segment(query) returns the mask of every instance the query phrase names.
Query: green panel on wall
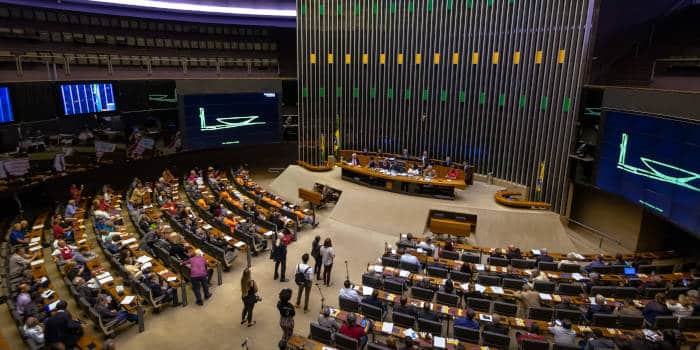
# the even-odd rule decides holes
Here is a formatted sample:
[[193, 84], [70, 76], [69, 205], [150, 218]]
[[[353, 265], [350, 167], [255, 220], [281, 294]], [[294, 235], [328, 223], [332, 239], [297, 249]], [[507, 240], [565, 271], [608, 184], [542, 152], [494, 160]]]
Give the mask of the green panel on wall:
[[325, 8], [324, 4], [320, 3], [322, 4], [319, 4], [319, 14], [320, 16], [324, 16], [325, 12]]
[[408, 4], [408, 11], [409, 13], [413, 13], [414, 11], [414, 3], [413, 1], [409, 1]]
[[320, 89], [319, 87], [319, 96], [321, 97], [325, 97], [325, 88], [321, 87]]
[[468, 9], [472, 9], [473, 7], [473, 0], [467, 0], [467, 7]]
[[486, 96], [485, 92], [480, 92], [479, 95], [479, 103], [480, 105], [484, 105], [486, 101]]
[[427, 101], [429, 97], [429, 91], [428, 89], [424, 89], [423, 91], [422, 98], [425, 101]]
[[519, 105], [522, 109], [523, 108], [526, 106], [526, 97], [525, 95], [521, 95], [519, 101]]
[[354, 10], [356, 16], [360, 16], [361, 12], [361, 6], [358, 2], [357, 4], [356, 2]]
[[307, 13], [307, 8], [306, 4], [301, 4], [301, 8], [300, 6], [301, 11], [301, 15], [306, 15]]
[[338, 16], [342, 16], [343, 11], [342, 4], [339, 3], [337, 6], [337, 14]]
[[308, 88], [304, 87], [302, 89], [302, 97], [308, 97]]
[[397, 6], [396, 2], [392, 2], [390, 5], [390, 12], [393, 14], [395, 14], [397, 10]]
[[433, 0], [428, 0], [427, 3], [427, 10], [428, 12], [432, 12], [433, 8]]
[[492, 6], [494, 2], [494, 0], [487, 0], [487, 6]]
[[375, 2], [373, 2], [372, 5], [372, 13], [373, 15], [377, 15], [378, 11], [378, 4]]
[[542, 110], [546, 110], [548, 105], [548, 98], [547, 96], [543, 96], [541, 102], [541, 108]]
[[447, 90], [441, 90], [441, 94], [440, 98], [441, 102], [446, 102], [447, 100]]
[[462, 103], [466, 102], [466, 92], [464, 91], [460, 91], [459, 94], [459, 102]]
[[564, 103], [563, 108], [564, 112], [568, 112], [570, 111], [571, 103], [571, 98], [567, 97], [564, 99]]
[[506, 95], [505, 93], [501, 93], [499, 96], [498, 106], [500, 107], [504, 107], [505, 105], [506, 99]]
[[453, 6], [453, 0], [447, 0], [447, 2], [446, 6], [447, 10], [452, 10]]
[[387, 91], [387, 97], [389, 100], [393, 99], [393, 88], [388, 88]]
[[411, 96], [411, 91], [410, 89], [406, 89], [404, 93], [404, 97], [406, 100], [410, 100]]
[[359, 96], [359, 88], [355, 87], [353, 89], [353, 96], [354, 98], [358, 98]]
[[336, 90], [336, 97], [341, 97], [342, 95], [342, 87], [337, 87]]
[[375, 98], [376, 96], [376, 90], [373, 86], [371, 89], [370, 87], [370, 98]]

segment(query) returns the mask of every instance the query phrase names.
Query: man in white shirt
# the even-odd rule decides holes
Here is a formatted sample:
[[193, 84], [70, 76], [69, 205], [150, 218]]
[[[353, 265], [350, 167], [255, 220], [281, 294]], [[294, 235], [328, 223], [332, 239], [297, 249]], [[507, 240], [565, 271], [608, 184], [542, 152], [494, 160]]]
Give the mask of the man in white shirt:
[[345, 280], [344, 284], [344, 288], [340, 288], [339, 296], [348, 299], [353, 300], [359, 303], [361, 300], [359, 295], [353, 288], [352, 290], [352, 285], [350, 281], [349, 280]]
[[28, 316], [22, 328], [24, 335], [28, 338], [32, 339], [35, 343], [41, 347], [44, 345], [44, 333], [43, 324], [39, 323], [37, 318], [32, 316]]
[[[313, 276], [313, 268], [308, 265], [309, 256], [308, 252], [302, 255], [302, 263], [298, 264], [295, 269], [295, 281], [299, 287], [295, 306], [299, 307], [301, 299], [302, 292], [305, 292], [305, 296], [304, 313], [308, 312], [309, 296], [312, 284]], [[304, 277], [304, 281], [297, 280], [297, 275], [301, 276], [302, 273]]]
[[430, 237], [425, 240], [427, 241], [422, 241], [416, 246], [425, 250], [427, 250], [434, 251], [436, 247], [435, 246], [432, 242], [432, 237], [431, 239]]
[[398, 253], [401, 254], [400, 258], [400, 262], [402, 263], [406, 263], [415, 265], [419, 266], [419, 270], [421, 266], [421, 265], [417, 257], [413, 255], [402, 249]]

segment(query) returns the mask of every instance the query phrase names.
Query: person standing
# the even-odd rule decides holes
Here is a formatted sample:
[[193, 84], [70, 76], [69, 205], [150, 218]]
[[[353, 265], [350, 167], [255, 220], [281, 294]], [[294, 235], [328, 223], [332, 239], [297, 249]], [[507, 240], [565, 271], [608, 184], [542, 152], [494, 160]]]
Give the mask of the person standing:
[[196, 304], [201, 306], [203, 305], [203, 301], [201, 297], [200, 286], [204, 292], [204, 298], [208, 300], [211, 296], [209, 289], [208, 280], [207, 261], [202, 255], [196, 254], [193, 250], [189, 250], [190, 258], [182, 262], [183, 265], [190, 265], [190, 273], [192, 288], [196, 298]]
[[333, 262], [335, 257], [334, 251], [332, 247], [332, 242], [330, 238], [326, 238], [324, 241], [323, 247], [319, 248], [322, 256], [322, 260], [324, 267], [323, 275], [324, 285], [327, 286], [331, 286], [332, 284], [330, 278], [331, 271], [333, 266]]
[[292, 289], [286, 288], [281, 290], [279, 294], [279, 300], [277, 304], [277, 308], [280, 313], [280, 326], [283, 332], [282, 341], [286, 343], [293, 334], [294, 328], [294, 321], [295, 311], [293, 306], [290, 302], [292, 295]]
[[241, 280], [241, 286], [242, 298], [244, 306], [242, 314], [242, 319], [241, 324], [248, 322], [247, 326], [249, 327], [254, 326], [256, 322], [252, 320], [253, 309], [255, 304], [263, 299], [256, 295], [258, 290], [256, 282], [252, 279], [251, 274], [251, 270], [248, 266], [248, 268], [244, 269]]
[[321, 254], [321, 237], [317, 235], [312, 242], [312, 246], [311, 255], [314, 259], [314, 269], [313, 271], [316, 276], [316, 280], [321, 280], [322, 255]]
[[[287, 247], [283, 239], [283, 235], [284, 234], [280, 233], [277, 240], [277, 243], [275, 244], [273, 258], [275, 262], [274, 277], [275, 281], [279, 277], [281, 282], [286, 282], [288, 281], [285, 276], [286, 272], [286, 265]], [[281, 272], [280, 270], [281, 265]]]
[[299, 287], [295, 306], [299, 307], [300, 305], [302, 293], [305, 293], [304, 313], [308, 312], [309, 296], [312, 285], [313, 274], [311, 266], [308, 265], [309, 257], [309, 253], [304, 253], [302, 256], [302, 263], [298, 264], [295, 269], [295, 281], [298, 286]]

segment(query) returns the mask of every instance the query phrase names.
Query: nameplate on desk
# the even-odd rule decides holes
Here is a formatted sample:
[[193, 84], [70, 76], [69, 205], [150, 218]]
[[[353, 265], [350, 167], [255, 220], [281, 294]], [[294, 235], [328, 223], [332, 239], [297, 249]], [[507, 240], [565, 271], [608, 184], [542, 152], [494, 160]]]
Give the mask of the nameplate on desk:
[[153, 207], [153, 206], [149, 204], [150, 205], [145, 205], [144, 204], [143, 209], [149, 209]]
[[44, 227], [44, 225], [42, 224], [38, 225], [36, 225], [32, 227], [32, 230], [36, 230], [43, 229]]
[[44, 260], [42, 259], [38, 259], [40, 260], [36, 260], [31, 262], [31, 266], [33, 266], [40, 265], [44, 263]]
[[268, 231], [264, 233], [264, 236], [267, 237], [273, 236], [275, 234], [271, 231]]
[[120, 303], [123, 305], [127, 305], [131, 304], [134, 300], [135, 297], [130, 295], [131, 296], [128, 296], [124, 297]]
[[486, 287], [477, 283], [475, 283], [475, 290], [478, 292], [483, 293], [486, 289]]
[[232, 236], [224, 235], [223, 239], [228, 242], [229, 241], [230, 241], [234, 238], [230, 237]]
[[111, 276], [108, 277], [100, 280], [98, 280], [98, 282], [100, 285], [104, 285], [108, 283], [113, 281], [113, 277]]
[[111, 275], [109, 271], [102, 273], [95, 276], [98, 280], [106, 278], [110, 276]]
[[373, 269], [374, 272], [377, 273], [382, 273], [383, 271], [383, 266], [377, 265], [375, 265]]
[[479, 317], [480, 320], [483, 321], [492, 322], [493, 319], [491, 315], [485, 314], [480, 314]]
[[42, 298], [47, 299], [51, 297], [51, 296], [55, 294], [55, 291], [49, 289], [49, 290], [44, 291], [41, 295]]
[[41, 249], [41, 246], [39, 245], [34, 245], [36, 246], [31, 246], [29, 247], [29, 251], [32, 252], [32, 253], [37, 251]]
[[29, 241], [33, 243], [40, 242], [41, 238], [42, 237], [37, 237], [33, 238]]

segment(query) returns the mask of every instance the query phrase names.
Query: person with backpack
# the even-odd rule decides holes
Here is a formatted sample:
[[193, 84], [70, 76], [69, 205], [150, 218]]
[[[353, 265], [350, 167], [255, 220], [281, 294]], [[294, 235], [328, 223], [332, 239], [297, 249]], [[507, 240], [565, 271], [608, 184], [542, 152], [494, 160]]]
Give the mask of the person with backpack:
[[316, 280], [321, 280], [322, 263], [323, 259], [321, 252], [321, 237], [317, 235], [312, 242], [312, 246], [311, 255], [314, 259], [314, 269], [313, 271], [316, 276]]
[[313, 273], [311, 266], [308, 265], [309, 257], [309, 253], [304, 253], [302, 256], [302, 262], [296, 266], [295, 273], [295, 282], [299, 287], [295, 306], [298, 308], [300, 304], [302, 293], [305, 293], [304, 313], [308, 312], [309, 296], [312, 285]]

